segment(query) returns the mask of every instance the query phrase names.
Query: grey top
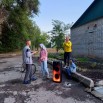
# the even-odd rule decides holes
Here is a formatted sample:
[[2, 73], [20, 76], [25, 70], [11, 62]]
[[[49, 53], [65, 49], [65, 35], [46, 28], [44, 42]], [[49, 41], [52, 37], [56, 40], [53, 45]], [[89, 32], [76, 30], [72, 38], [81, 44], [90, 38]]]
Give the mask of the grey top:
[[25, 46], [22, 53], [23, 63], [28, 64], [32, 64], [33, 63], [32, 60], [32, 55], [31, 50], [29, 46]]

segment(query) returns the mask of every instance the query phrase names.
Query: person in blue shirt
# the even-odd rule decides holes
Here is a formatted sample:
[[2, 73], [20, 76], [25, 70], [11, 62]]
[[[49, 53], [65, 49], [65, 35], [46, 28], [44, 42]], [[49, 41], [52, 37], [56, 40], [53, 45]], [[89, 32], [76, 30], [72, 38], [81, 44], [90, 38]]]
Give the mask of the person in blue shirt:
[[70, 65], [66, 68], [65, 69], [66, 74], [67, 73], [70, 78], [71, 76], [71, 74], [76, 72], [76, 66], [72, 59], [70, 59], [69, 64]]

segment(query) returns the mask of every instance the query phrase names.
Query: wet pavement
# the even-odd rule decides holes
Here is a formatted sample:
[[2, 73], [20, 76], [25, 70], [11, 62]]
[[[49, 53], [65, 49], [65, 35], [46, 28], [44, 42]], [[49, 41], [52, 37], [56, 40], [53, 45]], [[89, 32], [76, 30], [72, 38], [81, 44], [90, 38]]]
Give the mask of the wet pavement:
[[49, 65], [50, 79], [48, 80], [43, 81], [40, 69], [40, 65], [38, 65], [37, 61], [39, 60], [35, 59], [35, 62], [37, 69], [35, 76], [36, 75], [38, 79], [35, 81], [31, 82], [31, 84], [26, 85], [22, 84], [22, 83], [25, 73], [21, 73], [21, 67], [22, 61], [21, 56], [14, 56], [16, 57], [6, 58], [1, 58], [0, 61], [0, 103], [103, 103], [102, 101], [97, 98], [96, 98], [90, 94], [86, 92], [85, 91], [85, 87], [80, 83], [79, 82], [67, 79], [65, 75], [63, 73], [62, 76], [62, 82], [60, 83], [56, 83], [52, 81], [52, 69]]

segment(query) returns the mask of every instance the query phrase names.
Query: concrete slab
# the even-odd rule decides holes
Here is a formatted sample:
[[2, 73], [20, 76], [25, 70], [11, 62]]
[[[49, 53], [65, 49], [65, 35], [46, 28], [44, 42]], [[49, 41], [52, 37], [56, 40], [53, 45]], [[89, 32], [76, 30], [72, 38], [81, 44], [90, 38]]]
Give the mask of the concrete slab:
[[77, 73], [73, 73], [72, 76], [72, 77], [76, 79], [85, 85], [91, 88], [94, 87], [94, 84], [93, 80], [85, 76], [81, 75], [82, 74], [75, 72]]
[[94, 85], [99, 86], [103, 86], [103, 80], [101, 80], [95, 83], [97, 84]]
[[99, 87], [95, 87], [93, 91], [91, 91], [91, 95], [92, 94], [96, 97], [102, 100], [103, 100], [103, 86]]

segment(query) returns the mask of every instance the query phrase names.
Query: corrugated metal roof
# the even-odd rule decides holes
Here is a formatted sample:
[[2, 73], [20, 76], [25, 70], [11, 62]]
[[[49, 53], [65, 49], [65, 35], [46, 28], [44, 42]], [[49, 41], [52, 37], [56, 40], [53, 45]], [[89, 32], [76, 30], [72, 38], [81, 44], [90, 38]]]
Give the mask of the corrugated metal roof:
[[74, 24], [71, 29], [75, 28], [82, 25], [87, 23], [91, 21], [94, 21], [95, 20], [103, 17], [103, 0], [94, 0], [94, 1], [87, 9], [82, 15]]

